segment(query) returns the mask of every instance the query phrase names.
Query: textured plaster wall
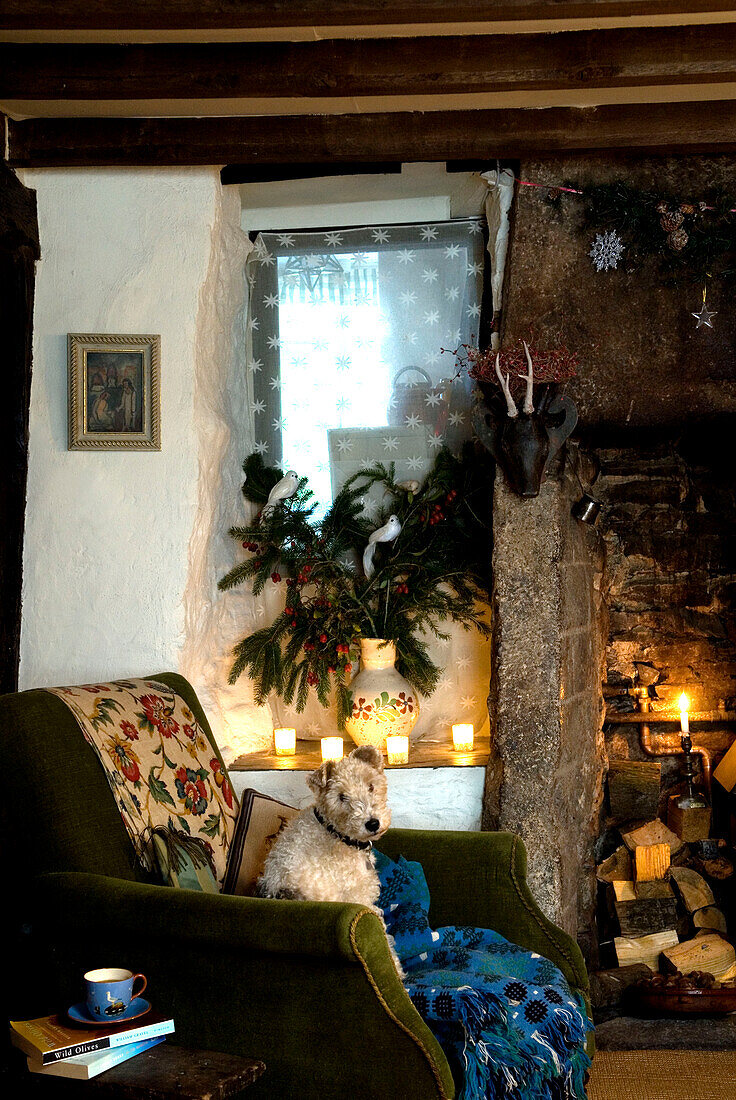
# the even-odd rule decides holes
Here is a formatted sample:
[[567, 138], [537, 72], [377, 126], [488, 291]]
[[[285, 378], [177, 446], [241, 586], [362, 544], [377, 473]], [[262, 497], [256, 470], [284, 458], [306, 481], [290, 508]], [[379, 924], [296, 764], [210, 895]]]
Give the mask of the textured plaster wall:
[[189, 572], [185, 595], [186, 639], [181, 656], [182, 672], [195, 684], [226, 761], [271, 743], [273, 723], [269, 706], [255, 706], [251, 681], [243, 675], [234, 686], [227, 684], [234, 643], [266, 622], [266, 615], [277, 614], [277, 593], [268, 592], [256, 601], [245, 585], [223, 593], [217, 589], [217, 580], [246, 555], [228, 533], [231, 527], [245, 522], [247, 507], [241, 491], [243, 481], [242, 462], [254, 445], [251, 426], [252, 378], [245, 369], [247, 354], [245, 327], [247, 296], [245, 263], [252, 244], [240, 226], [241, 208], [237, 190], [224, 191], [227, 210], [203, 289], [199, 331], [195, 347], [194, 368], [197, 446], [200, 458], [196, 508], [189, 550]]
[[[212, 312], [213, 270], [226, 215], [217, 169], [184, 170], [37, 170], [24, 173], [24, 182], [37, 191], [42, 256], [37, 272], [21, 659], [21, 687], [89, 681], [179, 667], [186, 626], [184, 600], [197, 502], [198, 466], [204, 447], [195, 404], [195, 366], [206, 359], [216, 373], [221, 347], [214, 329], [226, 321]], [[162, 340], [162, 452], [67, 452], [67, 394], [66, 339], [67, 332], [160, 333]]]

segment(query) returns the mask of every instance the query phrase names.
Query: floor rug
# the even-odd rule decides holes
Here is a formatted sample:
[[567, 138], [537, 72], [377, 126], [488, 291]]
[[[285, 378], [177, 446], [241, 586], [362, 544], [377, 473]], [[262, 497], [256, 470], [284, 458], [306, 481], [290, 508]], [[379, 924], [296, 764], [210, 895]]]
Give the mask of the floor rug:
[[589, 1100], [734, 1100], [736, 1096], [736, 1051], [604, 1051], [597, 1053], [594, 1059], [588, 1089]]

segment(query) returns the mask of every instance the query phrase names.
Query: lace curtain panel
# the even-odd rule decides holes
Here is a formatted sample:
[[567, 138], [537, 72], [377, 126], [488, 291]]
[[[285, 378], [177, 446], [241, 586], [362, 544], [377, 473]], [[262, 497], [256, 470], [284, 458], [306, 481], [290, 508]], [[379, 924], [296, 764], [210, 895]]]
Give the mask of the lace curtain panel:
[[[456, 451], [471, 434], [472, 385], [466, 375], [458, 372], [453, 350], [463, 343], [477, 343], [490, 316], [490, 278], [484, 279], [486, 260], [484, 225], [478, 218], [421, 225], [388, 225], [342, 230], [258, 234], [248, 261], [247, 369], [253, 437], [266, 462], [307, 476], [323, 511], [348, 476], [378, 461], [395, 463], [398, 478], [422, 480], [441, 445]], [[432, 643], [431, 650], [445, 670], [437, 692], [423, 703], [419, 726], [428, 738], [449, 739], [451, 723], [471, 720], [479, 731], [488, 721], [489, 646], [476, 634], [453, 628], [450, 643]], [[320, 737], [335, 731], [335, 717], [312, 699], [301, 716], [277, 698], [270, 699], [274, 723], [295, 726], [300, 737]], [[280, 608], [273, 593], [259, 603], [258, 617], [275, 615]], [[383, 503], [368, 496], [363, 503], [368, 517], [377, 516]]]

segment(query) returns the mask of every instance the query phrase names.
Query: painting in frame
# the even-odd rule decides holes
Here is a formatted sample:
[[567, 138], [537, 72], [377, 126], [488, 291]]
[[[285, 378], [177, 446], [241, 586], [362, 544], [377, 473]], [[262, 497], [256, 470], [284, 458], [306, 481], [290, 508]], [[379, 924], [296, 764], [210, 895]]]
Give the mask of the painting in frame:
[[160, 335], [79, 334], [71, 332], [68, 337], [69, 413], [69, 450], [105, 449], [128, 450], [160, 450]]

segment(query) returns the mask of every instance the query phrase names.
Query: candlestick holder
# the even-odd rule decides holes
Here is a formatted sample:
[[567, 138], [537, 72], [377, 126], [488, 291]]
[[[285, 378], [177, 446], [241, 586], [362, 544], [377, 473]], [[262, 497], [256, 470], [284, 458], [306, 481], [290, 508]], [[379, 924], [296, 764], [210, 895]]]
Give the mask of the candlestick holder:
[[682, 810], [697, 809], [703, 809], [708, 807], [708, 803], [700, 791], [696, 790], [694, 783], [694, 771], [692, 753], [692, 741], [688, 731], [681, 734], [681, 741], [684, 758], [684, 765], [683, 772], [687, 786], [686, 790], [677, 800], [677, 807]]

